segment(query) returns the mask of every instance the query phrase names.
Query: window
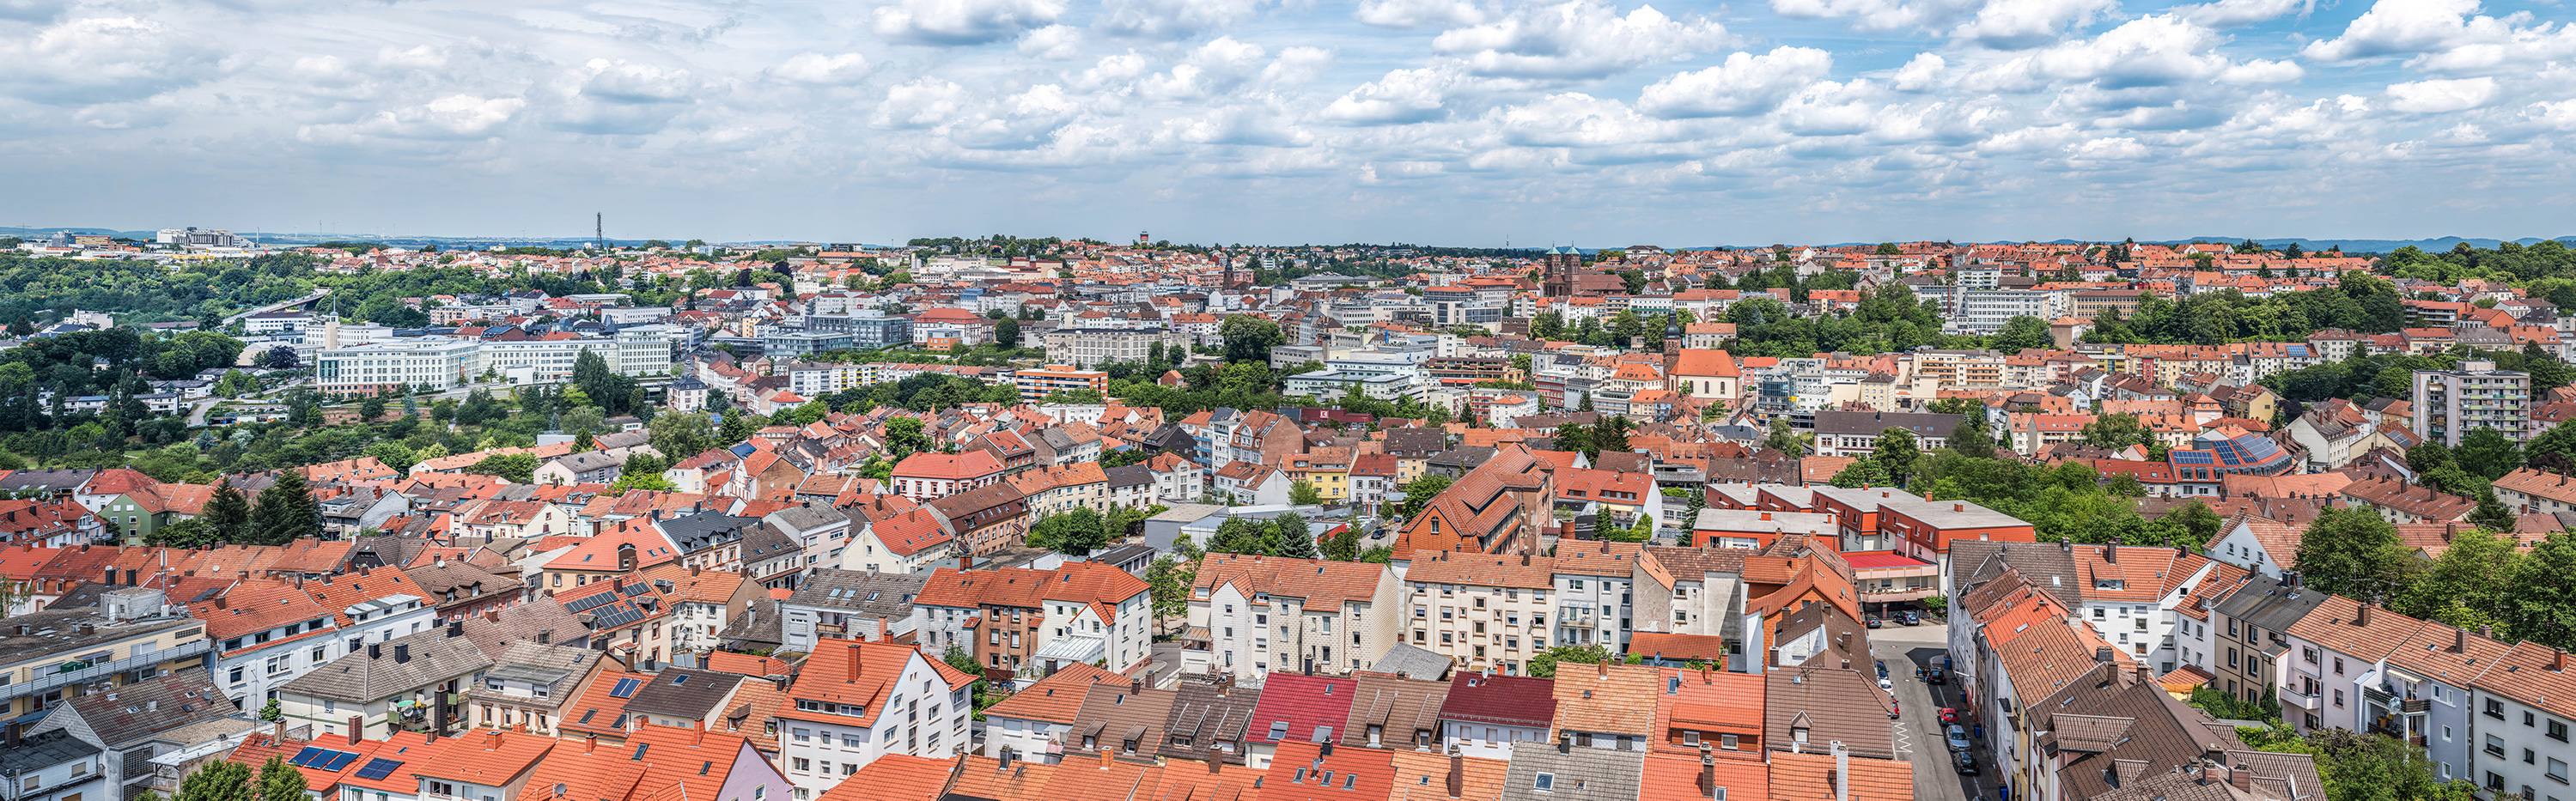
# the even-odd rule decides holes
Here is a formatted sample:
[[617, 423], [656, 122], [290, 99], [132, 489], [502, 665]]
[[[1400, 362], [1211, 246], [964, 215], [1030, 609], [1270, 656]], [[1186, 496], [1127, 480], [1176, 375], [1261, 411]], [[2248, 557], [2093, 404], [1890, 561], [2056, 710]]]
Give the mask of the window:
[[1551, 773], [1540, 772], [1535, 775], [1533, 781], [1533, 789], [1542, 792], [1553, 792], [1555, 776]]
[[[2504, 718], [2502, 701], [2495, 699], [2487, 699], [2484, 704], [2484, 715], [2500, 720]], [[237, 674], [234, 681], [240, 681]]]
[[1719, 748], [1726, 750], [1739, 750], [1739, 735], [1731, 733], [1722, 733], [1719, 737]]
[[811, 767], [810, 760], [806, 758], [793, 758], [792, 763], [793, 769], [801, 772], [810, 771]]
[[2489, 755], [2500, 758], [2506, 755], [2502, 739], [2495, 735], [2490, 734], [2486, 738], [2484, 750]]
[[2546, 775], [2551, 779], [2563, 784], [2568, 784], [2567, 763], [2559, 759], [2549, 758], [2546, 764]]
[[2567, 723], [2554, 719], [2547, 722], [2546, 731], [2550, 738], [2564, 742], [2569, 741], [2569, 728]]

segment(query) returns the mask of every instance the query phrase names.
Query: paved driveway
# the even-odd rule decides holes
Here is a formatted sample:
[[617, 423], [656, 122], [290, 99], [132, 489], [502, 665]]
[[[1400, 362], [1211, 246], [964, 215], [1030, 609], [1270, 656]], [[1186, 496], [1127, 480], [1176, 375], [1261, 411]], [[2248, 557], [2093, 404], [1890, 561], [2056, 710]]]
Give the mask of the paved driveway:
[[1870, 631], [1873, 656], [1888, 668], [1902, 715], [1897, 723], [1896, 744], [1900, 756], [1913, 763], [1917, 799], [1945, 801], [1971, 801], [1993, 791], [1993, 764], [1981, 742], [1976, 750], [1982, 772], [1975, 777], [1956, 774], [1936, 715], [1944, 703], [1935, 703], [1934, 690], [1951, 694], [1948, 705], [1956, 706], [1956, 685], [1926, 685], [1915, 672], [1928, 666], [1945, 653], [1946, 626], [1928, 624], [1908, 627], [1890, 622], [1886, 627]]

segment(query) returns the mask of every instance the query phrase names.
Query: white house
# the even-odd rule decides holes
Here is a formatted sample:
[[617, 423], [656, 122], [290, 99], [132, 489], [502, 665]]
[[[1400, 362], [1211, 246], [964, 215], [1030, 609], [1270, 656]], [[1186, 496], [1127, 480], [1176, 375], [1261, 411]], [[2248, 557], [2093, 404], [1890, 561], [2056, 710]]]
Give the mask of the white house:
[[969, 725], [973, 706], [968, 689], [978, 677], [926, 657], [911, 646], [825, 638], [820, 641], [789, 692], [793, 702], [776, 712], [780, 758], [797, 799], [803, 801], [827, 791], [881, 756], [896, 753], [945, 760], [971, 748]]

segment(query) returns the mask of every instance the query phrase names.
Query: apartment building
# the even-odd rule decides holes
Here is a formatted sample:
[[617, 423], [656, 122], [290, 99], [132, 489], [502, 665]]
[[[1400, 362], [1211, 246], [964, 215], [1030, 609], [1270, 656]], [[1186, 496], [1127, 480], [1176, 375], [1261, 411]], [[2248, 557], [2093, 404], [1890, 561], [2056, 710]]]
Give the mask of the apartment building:
[[1404, 577], [1407, 642], [1442, 655], [1464, 670], [1520, 676], [1528, 659], [1550, 647], [1554, 638], [1549, 621], [1557, 609], [1550, 596], [1555, 589], [1553, 557], [1442, 552], [1415, 561]]
[[1105, 392], [1108, 373], [1099, 371], [1085, 370], [1062, 364], [1050, 364], [1043, 367], [1016, 371], [1014, 381], [1018, 387], [1023, 401], [1033, 403], [1053, 394], [1086, 390], [1097, 392]]
[[1130, 328], [1107, 328], [1079, 327], [1054, 329], [1045, 333], [1046, 358], [1050, 364], [1069, 365], [1078, 368], [1093, 368], [1109, 362], [1143, 362], [1151, 355], [1152, 345], [1160, 343], [1165, 349], [1180, 348], [1187, 353], [1187, 337], [1161, 327]]
[[971, 746], [969, 727], [973, 706], [968, 687], [980, 677], [961, 671], [906, 645], [823, 638], [788, 691], [789, 701], [774, 711], [780, 761], [799, 801], [827, 792], [877, 759], [892, 754], [944, 759], [966, 752]]
[[1312, 672], [1342, 674], [1365, 669], [1397, 642], [1403, 625], [1397, 616], [1406, 595], [1392, 568], [1385, 565], [1211, 553], [1201, 560], [1187, 606], [1191, 628], [1205, 631], [1218, 671], [1246, 687], [1263, 687], [1274, 672]]
[[1037, 679], [1073, 663], [1106, 663], [1111, 670], [1124, 671], [1147, 659], [1151, 636], [1150, 590], [1142, 580], [1114, 566], [1088, 562], [1069, 562], [1054, 570], [1007, 568], [987, 570], [939, 569], [931, 575], [913, 605], [916, 643], [938, 653], [952, 646], [966, 648], [988, 669], [1015, 670], [1023, 679]]
[[2492, 361], [2466, 360], [2451, 370], [2417, 370], [2412, 373], [2412, 405], [2415, 411], [2413, 430], [2420, 438], [2456, 448], [2467, 435], [2479, 428], [2494, 428], [2516, 443], [2526, 441], [2539, 432], [2531, 417], [2530, 373], [2498, 370]]

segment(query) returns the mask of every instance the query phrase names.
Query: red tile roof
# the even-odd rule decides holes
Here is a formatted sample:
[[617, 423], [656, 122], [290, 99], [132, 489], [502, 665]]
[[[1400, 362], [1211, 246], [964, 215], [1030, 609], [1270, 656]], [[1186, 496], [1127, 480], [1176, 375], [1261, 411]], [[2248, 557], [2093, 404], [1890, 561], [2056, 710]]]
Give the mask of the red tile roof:
[[[1328, 727], [1327, 739], [1337, 737], [1345, 727], [1357, 684], [1356, 679], [1284, 673], [1275, 673], [1268, 677], [1246, 733], [1246, 742], [1308, 742], [1314, 739], [1320, 727]], [[1273, 731], [1284, 731], [1277, 739], [1271, 736]]]

